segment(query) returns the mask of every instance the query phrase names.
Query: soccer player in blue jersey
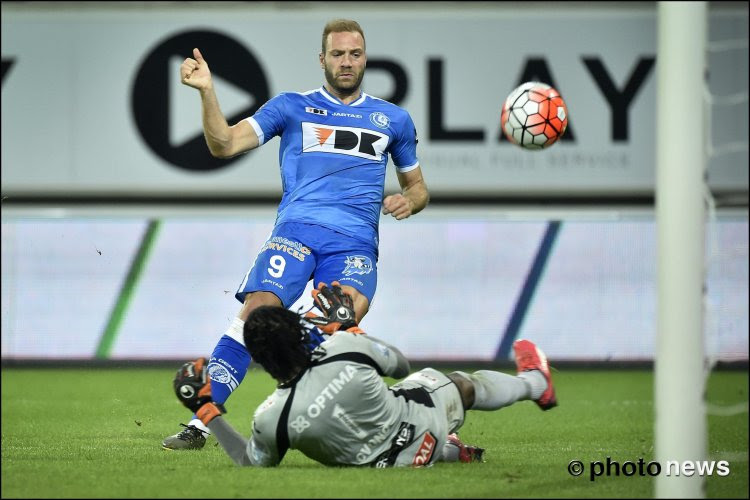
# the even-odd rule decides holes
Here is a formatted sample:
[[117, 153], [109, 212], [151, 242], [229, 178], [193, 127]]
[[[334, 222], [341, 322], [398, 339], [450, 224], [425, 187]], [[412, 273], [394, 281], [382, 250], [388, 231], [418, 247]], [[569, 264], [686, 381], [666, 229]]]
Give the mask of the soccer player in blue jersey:
[[[290, 307], [303, 293], [308, 282], [338, 282], [353, 298], [356, 321], [362, 321], [374, 296], [377, 282], [378, 226], [381, 212], [401, 220], [419, 212], [428, 204], [429, 196], [416, 153], [416, 130], [409, 113], [396, 105], [367, 94], [361, 89], [367, 61], [364, 34], [358, 22], [338, 18], [327, 23], [323, 31], [319, 61], [325, 77], [323, 87], [305, 92], [283, 92], [267, 102], [251, 117], [229, 126], [220, 109], [207, 62], [196, 47], [180, 68], [182, 83], [198, 90], [201, 98], [204, 134], [210, 151], [215, 157], [228, 158], [253, 150], [279, 135], [279, 157], [283, 193], [273, 231], [234, 295], [243, 305], [214, 349], [208, 365], [213, 401], [221, 406], [244, 378], [251, 360], [244, 343], [243, 326], [251, 311], [265, 305]], [[204, 446], [208, 428], [194, 417], [184, 430], [163, 440], [163, 447], [169, 449], [196, 449]], [[401, 192], [384, 197], [386, 170], [389, 156], [395, 166]]]

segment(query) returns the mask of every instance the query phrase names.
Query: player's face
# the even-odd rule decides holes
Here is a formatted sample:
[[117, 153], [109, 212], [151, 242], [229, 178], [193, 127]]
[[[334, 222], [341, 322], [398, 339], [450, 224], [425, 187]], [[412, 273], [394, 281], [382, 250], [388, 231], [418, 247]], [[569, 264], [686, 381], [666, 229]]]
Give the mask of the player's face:
[[364, 76], [366, 61], [366, 56], [363, 37], [357, 32], [335, 32], [328, 35], [325, 54], [320, 55], [321, 66], [324, 70], [326, 80], [333, 91], [340, 95], [350, 95], [358, 91]]

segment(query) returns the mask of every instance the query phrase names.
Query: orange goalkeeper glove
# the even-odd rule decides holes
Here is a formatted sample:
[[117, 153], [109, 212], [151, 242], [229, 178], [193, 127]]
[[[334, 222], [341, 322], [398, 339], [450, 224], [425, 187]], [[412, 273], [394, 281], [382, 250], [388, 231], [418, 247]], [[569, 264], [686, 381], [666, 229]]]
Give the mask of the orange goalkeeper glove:
[[354, 333], [364, 333], [358, 326], [353, 306], [353, 300], [351, 296], [343, 291], [338, 281], [333, 281], [330, 288], [326, 284], [321, 282], [316, 289], [311, 292], [316, 306], [324, 313], [323, 317], [313, 315], [309, 313], [306, 316], [306, 320], [315, 325], [325, 333], [331, 334], [337, 331], [350, 331]]
[[196, 414], [201, 421], [206, 424], [215, 417], [226, 412], [223, 405], [212, 402], [210, 379], [207, 369], [207, 358], [200, 358], [194, 361], [184, 363], [177, 372], [173, 381], [173, 386], [176, 394], [181, 403]]

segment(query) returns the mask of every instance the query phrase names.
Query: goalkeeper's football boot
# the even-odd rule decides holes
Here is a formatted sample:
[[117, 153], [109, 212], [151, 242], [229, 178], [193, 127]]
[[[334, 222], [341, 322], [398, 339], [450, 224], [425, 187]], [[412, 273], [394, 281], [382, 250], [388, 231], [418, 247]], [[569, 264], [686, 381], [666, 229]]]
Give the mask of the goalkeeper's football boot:
[[458, 461], [463, 463], [482, 462], [483, 454], [485, 450], [482, 448], [466, 445], [462, 442], [456, 433], [452, 433], [448, 435], [447, 441], [444, 446], [444, 458], [448, 461], [455, 461], [456, 453]]
[[557, 402], [550, 372], [545, 354], [533, 343], [527, 340], [516, 340], [513, 345], [517, 369], [519, 374], [525, 371], [539, 370], [543, 375], [547, 382], [547, 388], [535, 402], [543, 410], [548, 410], [558, 405]]
[[186, 428], [177, 434], [165, 438], [162, 444], [164, 449], [175, 450], [179, 450], [202, 449], [206, 443], [206, 439], [204, 431], [193, 425], [179, 424]]

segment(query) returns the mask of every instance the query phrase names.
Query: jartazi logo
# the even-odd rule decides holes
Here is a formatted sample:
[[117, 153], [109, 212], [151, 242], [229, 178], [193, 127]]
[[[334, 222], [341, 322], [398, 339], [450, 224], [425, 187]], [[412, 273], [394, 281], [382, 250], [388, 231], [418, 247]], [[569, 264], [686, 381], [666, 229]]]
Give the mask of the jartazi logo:
[[383, 153], [389, 142], [389, 136], [372, 130], [353, 127], [340, 127], [324, 126], [316, 123], [302, 122], [303, 138], [303, 153], [320, 152], [343, 154], [380, 161]]

